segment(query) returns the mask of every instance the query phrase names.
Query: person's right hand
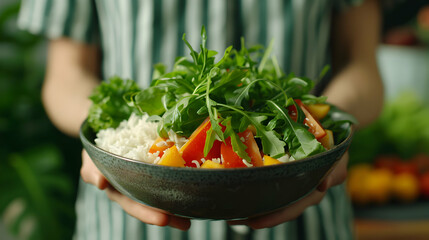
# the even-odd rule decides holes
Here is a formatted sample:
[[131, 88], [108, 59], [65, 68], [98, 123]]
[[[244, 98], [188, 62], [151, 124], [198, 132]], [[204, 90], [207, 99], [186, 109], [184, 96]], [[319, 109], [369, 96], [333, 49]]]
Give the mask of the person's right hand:
[[125, 212], [145, 223], [160, 226], [170, 226], [184, 231], [189, 229], [191, 224], [189, 219], [172, 215], [162, 210], [151, 207], [137, 202], [120, 193], [110, 185], [106, 178], [102, 174], [95, 165], [85, 150], [82, 150], [82, 161], [81, 174], [82, 178], [85, 182], [93, 185], [102, 190], [104, 190], [109, 198], [119, 204]]

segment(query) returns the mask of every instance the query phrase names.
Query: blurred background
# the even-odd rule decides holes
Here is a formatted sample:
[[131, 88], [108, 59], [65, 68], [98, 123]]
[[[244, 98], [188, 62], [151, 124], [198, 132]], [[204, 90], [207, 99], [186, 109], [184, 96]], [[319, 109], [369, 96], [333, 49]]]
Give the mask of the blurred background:
[[[378, 54], [380, 69], [386, 88], [386, 105], [379, 119], [369, 127], [356, 133], [350, 152], [350, 170], [347, 186], [355, 209], [357, 239], [429, 239], [429, 52], [429, 0], [386, 0], [382, 2], [384, 15], [382, 41]], [[16, 24], [20, 1], [12, 0], [1, 0], [0, 6], [0, 239], [71, 239], [75, 220], [74, 205], [79, 175], [81, 145], [79, 141], [68, 137], [57, 131], [49, 121], [41, 104], [40, 91], [45, 69], [46, 40], [18, 30]]]
[[56, 130], [47, 118], [41, 103], [40, 94], [41, 84], [43, 80], [45, 64], [46, 43], [43, 39], [18, 30], [16, 24], [20, 1], [12, 0], [0, 0], [0, 7], [0, 218], [0, 239], [71, 239], [75, 221], [74, 204], [79, 173], [81, 143], [76, 139], [68, 138]]

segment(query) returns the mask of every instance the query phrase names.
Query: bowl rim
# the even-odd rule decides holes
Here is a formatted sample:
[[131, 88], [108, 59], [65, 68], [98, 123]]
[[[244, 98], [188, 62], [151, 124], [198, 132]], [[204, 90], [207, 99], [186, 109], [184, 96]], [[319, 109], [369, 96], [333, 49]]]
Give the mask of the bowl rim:
[[[338, 148], [342, 147], [350, 142], [355, 131], [353, 124], [350, 124], [346, 131], [350, 131], [349, 132], [346, 138], [340, 143], [333, 148], [328, 150], [321, 153], [316, 154], [309, 157], [288, 162], [272, 165], [255, 167], [237, 168], [231, 168], [211, 169], [203, 168], [181, 167], [165, 166], [133, 159], [122, 156], [105, 150], [97, 146], [86, 137], [84, 133], [84, 128], [86, 127], [89, 129], [91, 129], [86, 118], [85, 121], [81, 125], [79, 132], [80, 140], [84, 143], [94, 148], [98, 151], [102, 152], [112, 157], [120, 159], [129, 162], [143, 165], [151, 167], [163, 168], [168, 169], [173, 169], [177, 171], [186, 171], [211, 172], [215, 171], [218, 172], [257, 171], [257, 169], [265, 169], [276, 168], [280, 166], [300, 164], [304, 162], [310, 161], [316, 158], [323, 156], [328, 155]], [[96, 134], [92, 129], [92, 131]]]

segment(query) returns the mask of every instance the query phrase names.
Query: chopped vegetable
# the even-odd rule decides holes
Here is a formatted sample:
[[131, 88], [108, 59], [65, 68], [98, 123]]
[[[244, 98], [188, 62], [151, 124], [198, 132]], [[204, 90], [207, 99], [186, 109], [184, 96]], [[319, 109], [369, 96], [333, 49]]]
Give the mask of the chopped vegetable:
[[304, 124], [309, 127], [309, 131], [314, 135], [316, 139], [320, 139], [324, 137], [326, 134], [326, 132], [325, 131], [321, 125], [312, 115], [307, 109], [307, 108], [300, 100], [296, 100], [297, 104], [298, 104], [305, 115]]
[[244, 143], [245, 147], [245, 151], [249, 157], [251, 161], [248, 161], [240, 157], [233, 149], [231, 142], [231, 138], [227, 138], [225, 143], [222, 143], [221, 148], [221, 155], [223, 160], [223, 164], [224, 164], [226, 168], [233, 168], [253, 166], [263, 166], [263, 163], [259, 149], [252, 132], [250, 129], [249, 129], [237, 134], [240, 142]]
[[185, 167], [185, 161], [181, 156], [176, 146], [174, 144], [172, 147], [166, 150], [162, 157], [157, 164], [162, 165], [176, 167]]
[[328, 104], [309, 104], [305, 106], [307, 109], [315, 119], [320, 121], [322, 119], [327, 115], [330, 109], [330, 105]]
[[323, 137], [319, 139], [319, 141], [322, 145], [326, 149], [328, 150], [333, 148], [334, 146], [334, 139], [333, 132], [330, 130], [324, 130], [326, 131], [326, 135]]
[[150, 149], [149, 148], [149, 153], [150, 153], [154, 154], [158, 152], [158, 156], [161, 157], [164, 153], [165, 150], [173, 146], [174, 144], [174, 142], [169, 140], [169, 139], [158, 137], [152, 145]]
[[180, 148], [180, 152], [183, 158], [186, 162], [186, 166], [195, 166], [195, 164], [191, 162], [195, 160], [200, 164], [202, 163], [201, 159], [205, 159], [220, 158], [220, 148], [221, 142], [216, 140], [214, 141], [212, 146], [210, 150], [207, 155], [204, 155], [204, 149], [206, 141], [207, 136], [207, 132], [211, 129], [211, 121], [207, 118], [192, 134], [187, 142]]
[[212, 169], [221, 168], [225, 168], [223, 164], [215, 162], [211, 160], [206, 160], [201, 166], [201, 168], [208, 168]]
[[277, 164], [281, 164], [282, 162], [269, 156], [265, 155], [263, 158], [264, 167], [265, 166], [273, 165]]

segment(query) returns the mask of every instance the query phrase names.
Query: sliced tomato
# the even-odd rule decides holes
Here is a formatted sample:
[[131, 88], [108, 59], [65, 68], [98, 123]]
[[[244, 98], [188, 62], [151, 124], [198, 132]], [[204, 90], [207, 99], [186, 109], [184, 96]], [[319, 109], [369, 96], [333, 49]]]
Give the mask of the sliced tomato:
[[292, 120], [296, 122], [297, 120], [298, 115], [297, 110], [295, 106], [296, 105], [292, 105], [288, 107], [288, 111], [289, 115], [290, 116]]
[[203, 158], [207, 159], [220, 158], [220, 150], [221, 142], [216, 139], [214, 143], [207, 156], [204, 156], [204, 148], [206, 140], [207, 135], [207, 131], [211, 128], [211, 122], [208, 117], [191, 135], [186, 143], [180, 148], [180, 152], [182, 156], [186, 163], [185, 166], [195, 167], [195, 164], [191, 162], [196, 159], [200, 164], [202, 163], [201, 159]]
[[221, 154], [223, 161], [223, 165], [227, 168], [238, 168], [247, 167], [243, 162], [241, 157], [238, 156], [233, 150], [231, 143], [231, 139], [229, 138], [226, 139], [226, 144], [224, 143], [221, 144]]
[[[263, 162], [259, 148], [255, 140], [251, 129], [248, 129], [243, 132], [238, 134], [238, 136], [243, 142], [246, 146], [246, 152], [250, 158], [252, 166], [263, 166]], [[221, 144], [221, 154], [223, 158], [223, 163], [226, 168], [248, 167], [243, 163], [243, 159], [236, 154], [233, 150], [231, 143], [231, 138], [226, 138], [226, 144], [224, 143]]]
[[310, 105], [306, 105], [306, 107], [315, 119], [320, 120], [321, 120], [326, 117], [329, 112], [331, 107], [330, 106], [329, 104], [308, 104]]
[[316, 139], [320, 139], [324, 137], [326, 134], [326, 132], [319, 122], [315, 119], [303, 103], [299, 99], [295, 99], [296, 102], [300, 107], [304, 113], [305, 115], [304, 124], [309, 127], [309, 131], [314, 135]]

